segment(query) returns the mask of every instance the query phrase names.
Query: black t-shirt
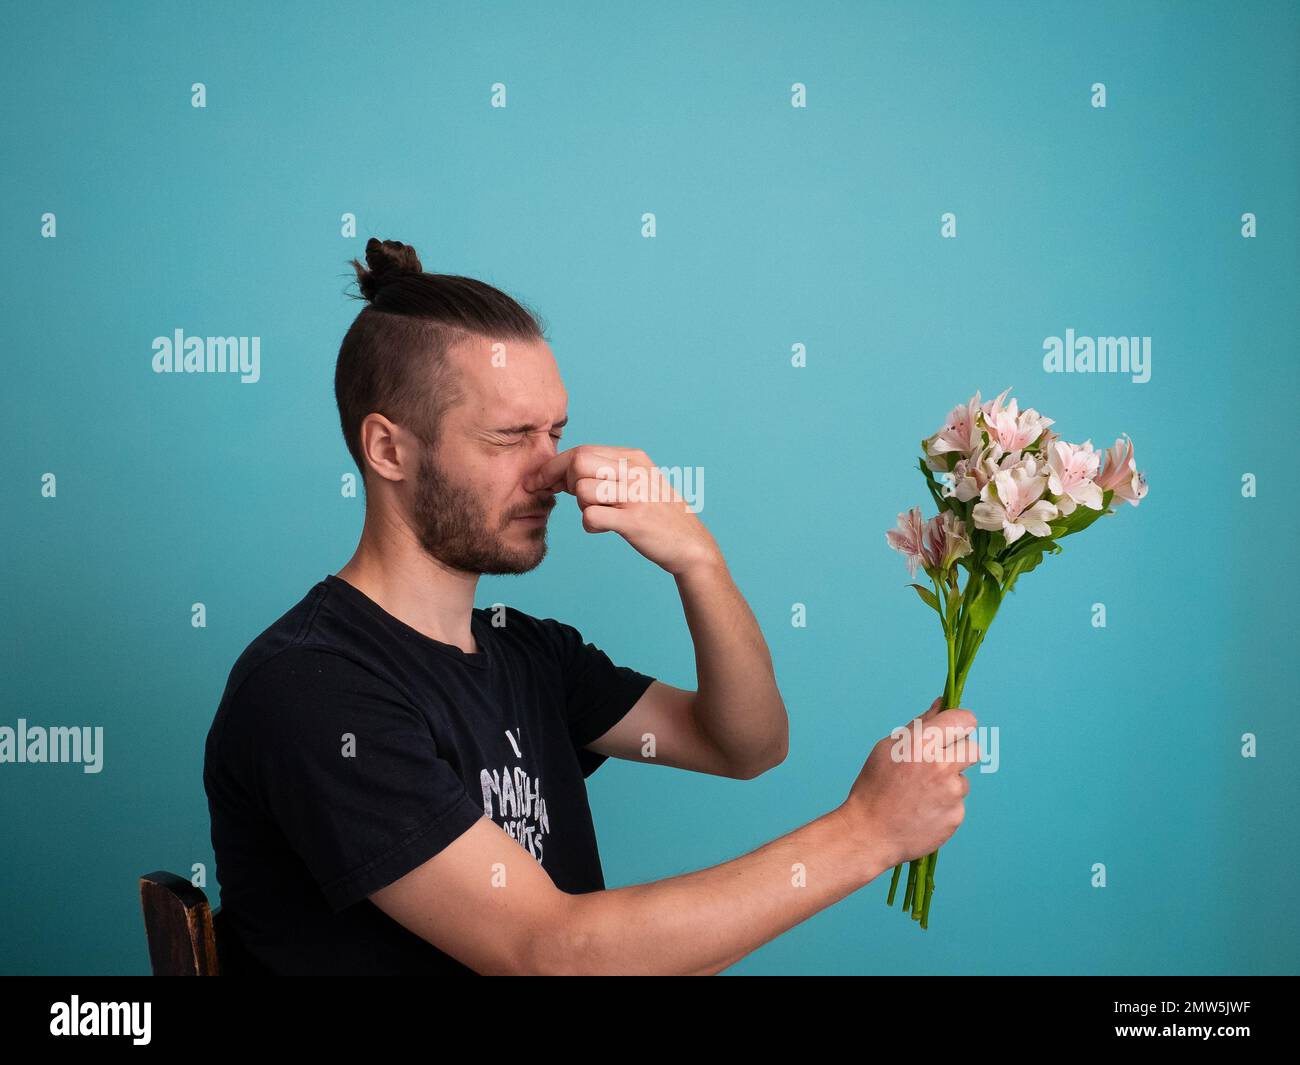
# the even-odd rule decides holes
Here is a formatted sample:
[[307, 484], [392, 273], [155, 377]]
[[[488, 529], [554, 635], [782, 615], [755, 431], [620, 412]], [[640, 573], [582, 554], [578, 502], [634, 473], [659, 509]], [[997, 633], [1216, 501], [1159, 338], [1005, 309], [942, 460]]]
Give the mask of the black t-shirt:
[[625, 715], [654, 679], [613, 662], [570, 625], [512, 610], [474, 609], [470, 623], [479, 650], [475, 655], [429, 638], [396, 618], [348, 582], [330, 573], [250, 644], [236, 662], [206, 739], [204, 771], [225, 935], [234, 934], [246, 968], [288, 974], [471, 974], [470, 969], [389, 918], [367, 896], [422, 864], [487, 815], [535, 857], [561, 891], [581, 894], [605, 887], [584, 781], [606, 758], [585, 748]]

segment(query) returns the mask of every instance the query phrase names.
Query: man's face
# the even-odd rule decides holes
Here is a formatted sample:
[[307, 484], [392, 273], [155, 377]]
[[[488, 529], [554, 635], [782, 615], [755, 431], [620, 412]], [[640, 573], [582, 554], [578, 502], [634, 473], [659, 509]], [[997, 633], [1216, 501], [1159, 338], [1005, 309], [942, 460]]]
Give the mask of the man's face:
[[445, 564], [467, 572], [495, 574], [524, 573], [538, 566], [546, 554], [546, 524], [556, 499], [551, 491], [529, 492], [522, 488], [523, 479], [556, 453], [561, 430], [567, 419], [567, 398], [554, 357], [545, 341], [512, 341], [493, 349], [493, 341], [474, 337], [447, 355], [465, 397], [443, 416], [436, 451], [424, 450], [412, 495], [412, 522], [424, 550]]

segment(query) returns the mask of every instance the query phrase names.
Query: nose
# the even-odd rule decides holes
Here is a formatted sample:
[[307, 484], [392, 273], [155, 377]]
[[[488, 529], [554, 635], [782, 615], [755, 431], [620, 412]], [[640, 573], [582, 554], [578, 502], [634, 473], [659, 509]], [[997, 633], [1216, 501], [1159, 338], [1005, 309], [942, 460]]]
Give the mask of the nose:
[[525, 434], [527, 438], [525, 453], [529, 456], [529, 462], [541, 463], [558, 452], [558, 442], [546, 428], [537, 428]]

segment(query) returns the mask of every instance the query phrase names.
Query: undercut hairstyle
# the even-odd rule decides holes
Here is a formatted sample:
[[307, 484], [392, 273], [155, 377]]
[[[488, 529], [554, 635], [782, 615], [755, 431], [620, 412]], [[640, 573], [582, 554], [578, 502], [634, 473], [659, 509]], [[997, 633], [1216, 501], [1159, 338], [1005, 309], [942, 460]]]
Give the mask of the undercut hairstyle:
[[361, 298], [367, 301], [343, 338], [335, 370], [335, 392], [344, 440], [365, 482], [366, 468], [360, 445], [360, 423], [372, 412], [380, 413], [435, 448], [444, 414], [465, 396], [456, 372], [447, 357], [450, 349], [474, 337], [505, 341], [545, 340], [545, 325], [536, 314], [499, 289], [471, 277], [425, 273], [414, 248], [404, 243], [371, 238], [365, 248], [366, 266], [352, 258]]

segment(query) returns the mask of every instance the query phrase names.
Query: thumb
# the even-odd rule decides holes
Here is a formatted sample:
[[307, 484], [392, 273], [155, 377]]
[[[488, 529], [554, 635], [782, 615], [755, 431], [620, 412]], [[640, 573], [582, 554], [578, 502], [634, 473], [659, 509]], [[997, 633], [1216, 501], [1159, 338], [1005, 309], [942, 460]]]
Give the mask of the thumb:
[[943, 710], [943, 695], [936, 698], [927, 711], [920, 715], [920, 719], [924, 722], [930, 720]]

